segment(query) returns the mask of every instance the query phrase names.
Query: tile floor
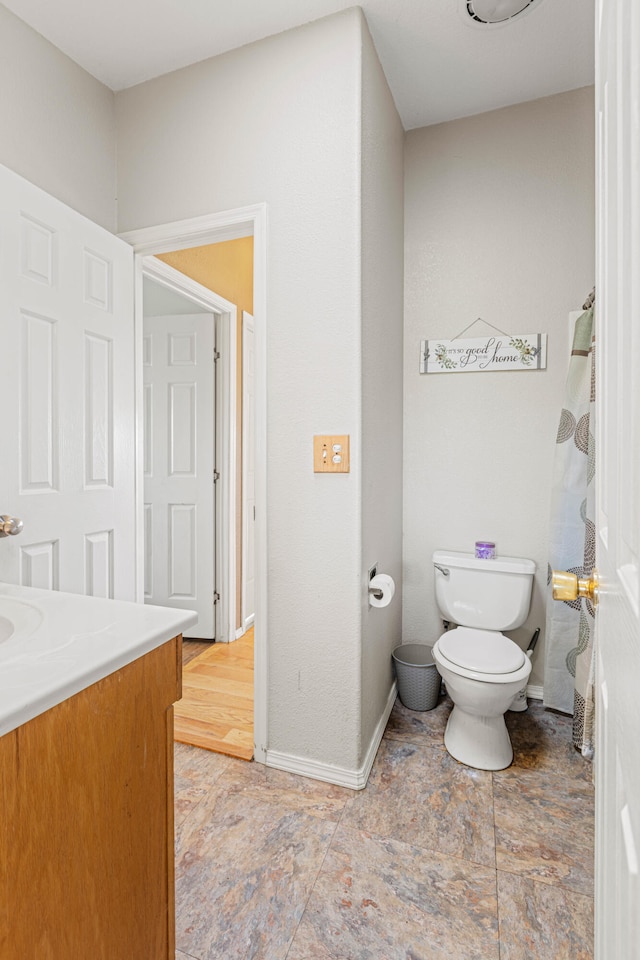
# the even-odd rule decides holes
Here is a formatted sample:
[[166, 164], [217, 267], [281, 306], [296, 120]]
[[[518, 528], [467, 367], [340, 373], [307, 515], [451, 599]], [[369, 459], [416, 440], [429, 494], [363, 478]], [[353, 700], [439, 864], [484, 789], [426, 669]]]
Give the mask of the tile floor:
[[466, 768], [448, 756], [441, 740], [451, 703], [444, 698], [435, 710], [417, 714], [395, 704], [366, 789], [358, 793], [176, 743], [176, 830], [177, 960], [505, 960], [592, 960], [593, 851], [593, 791], [590, 767], [571, 746], [570, 718], [547, 712], [535, 701], [526, 713], [507, 715], [515, 753], [514, 765], [496, 774]]

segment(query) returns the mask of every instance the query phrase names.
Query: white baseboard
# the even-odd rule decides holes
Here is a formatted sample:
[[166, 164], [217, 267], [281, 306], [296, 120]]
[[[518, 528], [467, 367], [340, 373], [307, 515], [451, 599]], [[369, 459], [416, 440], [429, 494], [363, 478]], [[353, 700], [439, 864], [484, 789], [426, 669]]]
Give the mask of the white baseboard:
[[397, 696], [397, 682], [394, 681], [390, 690], [383, 713], [375, 729], [362, 766], [358, 772], [360, 785], [353, 789], [362, 789], [366, 786], [370, 772], [372, 767], [391, 712]]
[[[271, 750], [266, 751], [265, 765], [276, 769], [359, 791], [365, 787], [397, 695], [397, 686], [395, 681], [389, 694], [385, 708], [374, 732], [362, 766], [357, 771]], [[528, 698], [543, 701], [543, 686], [529, 685], [526, 692]]]
[[267, 766], [314, 779], [355, 790], [360, 790], [365, 787], [392, 709], [397, 695], [397, 687], [395, 681], [389, 694], [385, 708], [374, 732], [362, 766], [357, 771], [299, 757], [267, 749], [265, 762]]
[[235, 638], [236, 640], [241, 638], [253, 624], [255, 619], [255, 615], [253, 615], [246, 620], [244, 625], [236, 629], [235, 634]]

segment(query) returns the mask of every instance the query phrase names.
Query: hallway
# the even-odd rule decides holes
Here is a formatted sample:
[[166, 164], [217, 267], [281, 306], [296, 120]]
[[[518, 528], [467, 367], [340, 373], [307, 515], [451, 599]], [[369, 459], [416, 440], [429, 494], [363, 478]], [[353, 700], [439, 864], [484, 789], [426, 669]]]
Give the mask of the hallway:
[[254, 702], [254, 628], [250, 627], [242, 637], [231, 643], [211, 643], [189, 640], [183, 641], [183, 664], [182, 699], [174, 706], [174, 740], [245, 760], [252, 760], [254, 751], [253, 724]]

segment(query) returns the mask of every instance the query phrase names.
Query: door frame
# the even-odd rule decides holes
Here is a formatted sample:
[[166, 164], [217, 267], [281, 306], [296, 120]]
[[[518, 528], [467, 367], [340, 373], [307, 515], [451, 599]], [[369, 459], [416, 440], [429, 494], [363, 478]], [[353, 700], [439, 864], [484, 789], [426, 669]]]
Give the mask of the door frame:
[[[135, 312], [137, 317], [142, 317], [142, 257], [254, 235], [254, 261], [253, 280], [255, 331], [255, 356], [256, 362], [255, 385], [256, 396], [255, 441], [256, 526], [255, 532], [256, 568], [256, 617], [254, 637], [254, 760], [266, 763], [268, 740], [268, 655], [267, 502], [267, 319], [266, 295], [267, 255], [267, 204], [263, 203], [227, 211], [121, 233], [120, 237], [133, 247], [135, 256]], [[135, 350], [137, 448], [136, 495], [141, 496], [142, 476], [140, 472], [141, 440], [139, 425], [142, 412], [142, 342], [139, 330]], [[141, 518], [137, 516], [137, 591], [142, 588], [139, 542], [142, 536]]]
[[[215, 379], [215, 468], [221, 475], [215, 491], [215, 535], [213, 547], [215, 551], [215, 588], [220, 596], [214, 616], [215, 639], [221, 643], [235, 639], [236, 569], [236, 545], [231, 533], [236, 511], [236, 430], [237, 385], [235, 376], [237, 348], [237, 306], [152, 255], [145, 255], [139, 258], [142, 275], [211, 312], [214, 319], [214, 340], [219, 356]], [[144, 540], [137, 542], [136, 561], [142, 564], [142, 570], [137, 570], [137, 587], [141, 577], [144, 584]], [[136, 450], [144, 450], [144, 419], [140, 423], [136, 415], [136, 430], [142, 430]], [[138, 341], [139, 328], [144, 321], [135, 311], [134, 328], [136, 345]], [[136, 508], [140, 519], [144, 520], [143, 495], [136, 498]], [[136, 476], [140, 478], [140, 464], [136, 461]], [[214, 363], [213, 357], [205, 358], [205, 362]], [[136, 533], [141, 533], [139, 525]]]
[[[249, 440], [246, 416], [246, 361], [245, 340], [247, 329], [247, 320], [251, 322], [255, 346], [255, 316], [243, 310], [242, 317], [242, 340], [243, 344], [242, 357], [242, 385], [243, 389], [242, 410], [242, 556], [241, 618], [242, 626], [239, 633], [243, 634], [255, 621], [255, 609], [251, 615], [247, 616], [246, 603], [246, 588], [248, 569], [248, 554], [247, 545], [249, 526], [246, 507], [247, 503], [247, 473], [246, 468], [248, 444]], [[255, 401], [254, 403], [254, 424], [255, 422]]]

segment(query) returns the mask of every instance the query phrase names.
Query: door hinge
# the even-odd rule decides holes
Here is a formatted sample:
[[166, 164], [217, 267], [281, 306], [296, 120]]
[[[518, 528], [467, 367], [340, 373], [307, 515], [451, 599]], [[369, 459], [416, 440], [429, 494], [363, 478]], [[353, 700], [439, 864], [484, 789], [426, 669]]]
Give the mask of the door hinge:
[[213, 601], [214, 605], [218, 604], [220, 600], [220, 596], [218, 592], [216, 590], [214, 593]]
[[220, 352], [214, 349], [213, 359], [215, 363], [216, 362], [219, 360], [221, 355]]
[[216, 470], [214, 470], [213, 481], [215, 483], [217, 483], [220, 478], [220, 472]]

